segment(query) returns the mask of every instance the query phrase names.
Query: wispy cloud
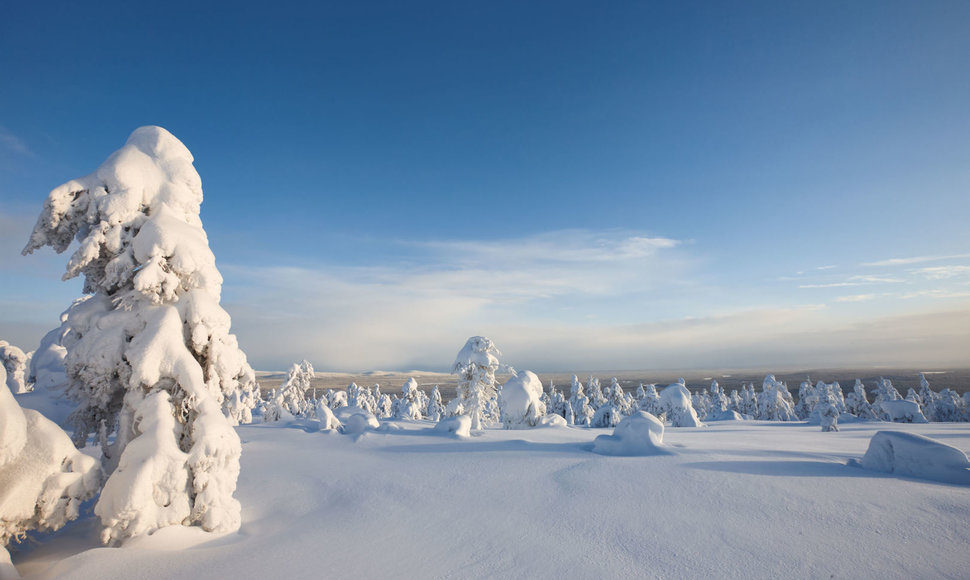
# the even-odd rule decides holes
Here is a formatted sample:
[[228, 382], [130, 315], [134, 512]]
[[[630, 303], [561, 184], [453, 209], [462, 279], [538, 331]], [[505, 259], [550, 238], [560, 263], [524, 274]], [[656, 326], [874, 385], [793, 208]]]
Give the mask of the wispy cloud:
[[878, 295], [874, 294], [858, 294], [856, 295], [852, 295], [842, 296], [835, 298], [835, 302], [861, 302], [873, 300]]
[[22, 156], [33, 156], [32, 152], [23, 140], [18, 137], [4, 127], [0, 125], [0, 150]]
[[970, 298], [970, 292], [953, 291], [942, 289], [931, 289], [912, 292], [901, 295], [901, 298], [909, 300], [909, 299], [922, 298], [947, 299], [951, 299]]
[[856, 275], [842, 281], [837, 282], [799, 285], [799, 288], [806, 289], [828, 288], [851, 287], [872, 285], [885, 284], [896, 284], [905, 282], [905, 280], [899, 278], [883, 275]]
[[970, 253], [962, 254], [936, 256], [924, 256], [901, 258], [894, 258], [872, 262], [863, 263], [862, 266], [873, 267], [895, 266], [945, 260], [970, 258]]
[[822, 265], [824, 266], [819, 266], [814, 269], [822, 271], [826, 270], [830, 270], [838, 267], [835, 265]]
[[930, 280], [941, 280], [953, 278], [958, 276], [970, 274], [970, 266], [958, 265], [950, 265], [946, 266], [927, 267], [913, 270], [914, 274], [922, 276]]

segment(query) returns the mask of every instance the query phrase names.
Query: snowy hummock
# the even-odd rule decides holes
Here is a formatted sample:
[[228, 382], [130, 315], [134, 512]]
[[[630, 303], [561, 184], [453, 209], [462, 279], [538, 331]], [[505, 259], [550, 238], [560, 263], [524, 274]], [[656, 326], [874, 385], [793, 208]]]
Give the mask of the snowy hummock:
[[[100, 483], [100, 473], [97, 460], [78, 451], [64, 431], [36, 411], [21, 408], [5, 383], [6, 372], [0, 366], [0, 547], [30, 530], [56, 530], [78, 517], [81, 503], [94, 496]], [[3, 565], [0, 559], [0, 572]]]
[[970, 485], [970, 461], [962, 450], [937, 440], [914, 433], [891, 431], [879, 431], [873, 436], [868, 449], [859, 464], [866, 469], [956, 484]]
[[885, 400], [872, 406], [881, 410], [883, 417], [890, 422], [913, 423], [927, 423], [928, 421], [921, 411], [918, 403], [906, 400], [899, 399], [895, 400]]
[[661, 421], [651, 414], [641, 411], [636, 411], [631, 415], [625, 418], [616, 426], [612, 435], [600, 435], [594, 440], [593, 447], [594, 452], [605, 455], [628, 456], [646, 456], [670, 453], [663, 446], [664, 425]]

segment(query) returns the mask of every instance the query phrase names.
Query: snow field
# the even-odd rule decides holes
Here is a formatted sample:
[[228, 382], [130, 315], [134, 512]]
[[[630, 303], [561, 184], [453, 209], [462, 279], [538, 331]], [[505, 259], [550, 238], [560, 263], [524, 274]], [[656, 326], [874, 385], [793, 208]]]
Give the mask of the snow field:
[[[243, 524], [238, 534], [211, 535], [194, 528], [169, 528], [116, 549], [80, 549], [76, 535], [89, 534], [90, 517], [45, 540], [42, 546], [13, 557], [25, 578], [384, 577], [488, 578], [719, 577], [727, 578], [814, 577], [910, 578], [963, 577], [970, 565], [969, 488], [874, 472], [846, 465], [864, 455], [874, 433], [888, 427], [878, 423], [848, 423], [838, 433], [823, 433], [803, 423], [751, 422], [713, 424], [705, 428], [668, 428], [662, 442], [676, 454], [645, 457], [609, 457], [591, 453], [595, 436], [611, 434], [609, 429], [543, 428], [520, 431], [492, 429], [463, 440], [432, 430], [432, 423], [400, 421], [394, 430], [355, 437], [268, 424], [237, 427], [244, 446], [237, 496], [243, 506]], [[965, 424], [891, 425], [894, 430], [927, 435], [964, 450], [970, 449], [970, 428]], [[184, 547], [174, 559], [169, 550]]]

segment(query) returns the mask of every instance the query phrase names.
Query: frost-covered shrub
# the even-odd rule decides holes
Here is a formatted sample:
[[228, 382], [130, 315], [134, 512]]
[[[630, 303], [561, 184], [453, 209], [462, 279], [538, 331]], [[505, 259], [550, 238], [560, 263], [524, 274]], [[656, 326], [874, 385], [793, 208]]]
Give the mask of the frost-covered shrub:
[[464, 346], [459, 352], [452, 367], [452, 372], [459, 375], [457, 390], [457, 396], [465, 413], [471, 417], [472, 429], [481, 430], [497, 409], [497, 393], [494, 376], [499, 367], [497, 355], [502, 354], [490, 339], [480, 336], [469, 337]]
[[702, 391], [692, 393], [692, 404], [699, 419], [703, 420], [711, 414], [711, 409], [712, 401], [709, 393]]
[[566, 420], [567, 424], [573, 424], [574, 419], [569, 402], [561, 392], [551, 383], [550, 391], [546, 405], [546, 411], [549, 415], [554, 414], [562, 417]]
[[377, 401], [374, 397], [370, 388], [363, 388], [352, 382], [346, 389], [347, 405], [353, 407], [359, 407], [371, 413], [376, 413], [377, 407]]
[[757, 417], [762, 420], [773, 421], [794, 421], [798, 419], [794, 409], [793, 401], [785, 383], [776, 380], [774, 375], [768, 375], [764, 378], [762, 392], [757, 396], [759, 411]]
[[319, 421], [319, 429], [328, 430], [337, 430], [341, 429], [342, 425], [335, 415], [327, 405], [324, 398], [320, 398], [316, 402], [314, 410], [314, 416], [317, 421]]
[[659, 416], [662, 412], [660, 408], [660, 397], [656, 389], [656, 385], [651, 383], [646, 385], [640, 385], [638, 391], [642, 389], [643, 393], [642, 396], [638, 393], [639, 405], [638, 406], [639, 410], [649, 413], [655, 416]]
[[641, 411], [637, 411], [623, 419], [616, 427], [612, 435], [600, 435], [594, 440], [593, 451], [603, 455], [626, 456], [646, 456], [670, 453], [664, 447], [663, 443], [664, 423], [651, 414]]
[[[242, 417], [234, 401], [242, 400], [250, 409], [255, 403], [255, 376], [230, 329], [230, 317], [219, 305], [222, 281], [199, 217], [202, 198], [201, 181], [192, 164], [193, 157], [181, 142], [160, 127], [142, 127], [133, 132], [124, 147], [110, 156], [93, 174], [67, 182], [51, 191], [23, 253], [29, 253], [46, 245], [61, 253], [76, 239], [79, 244], [68, 263], [65, 279], [84, 274], [84, 291], [94, 296], [70, 309], [66, 323], [70, 330], [63, 340], [69, 395], [80, 404], [73, 415], [75, 441], [81, 445], [92, 432], [100, 437], [111, 494], [105, 495], [97, 510], [106, 526], [104, 538], [121, 539], [135, 530], [147, 531], [174, 523], [199, 525], [212, 532], [238, 529], [241, 508], [233, 496], [239, 468], [240, 441], [232, 427]], [[154, 490], [111, 482], [117, 465], [126, 464], [125, 474], [137, 473], [153, 465], [161, 470], [151, 479]], [[178, 522], [163, 506], [180, 504], [188, 501], [189, 512]], [[180, 478], [183, 468], [188, 474], [187, 487], [177, 489], [168, 478]], [[172, 429], [161, 428], [160, 407], [173, 418]], [[181, 455], [168, 453], [168, 442], [173, 442]], [[127, 457], [127, 447], [144, 436]], [[141, 425], [137, 417], [159, 420]]]
[[38, 412], [21, 408], [6, 384], [6, 370], [0, 366], [0, 553], [7, 543], [30, 530], [46, 531], [60, 529], [67, 521], [77, 518], [81, 503], [96, 494], [100, 483], [100, 471], [96, 459], [78, 452], [65, 432]]
[[839, 431], [838, 424], [838, 419], [840, 415], [839, 411], [833, 403], [826, 401], [818, 403], [813, 413], [818, 415], [820, 427], [823, 432]]
[[698, 427], [702, 426], [692, 406], [690, 394], [681, 378], [678, 382], [670, 385], [660, 392], [659, 408], [673, 427]]
[[503, 426], [507, 429], [518, 429], [536, 427], [546, 412], [545, 406], [541, 400], [542, 384], [538, 377], [531, 371], [524, 371], [509, 379], [503, 386], [500, 397], [501, 419]]
[[12, 393], [17, 394], [25, 393], [28, 391], [27, 376], [27, 367], [28, 357], [22, 349], [3, 340], [0, 340], [0, 365], [2, 365], [6, 373], [6, 385]]

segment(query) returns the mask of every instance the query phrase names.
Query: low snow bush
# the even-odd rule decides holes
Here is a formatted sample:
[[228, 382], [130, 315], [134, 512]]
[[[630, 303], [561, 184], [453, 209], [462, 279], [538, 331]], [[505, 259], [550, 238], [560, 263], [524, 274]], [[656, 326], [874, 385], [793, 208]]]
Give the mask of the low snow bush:
[[444, 418], [437, 423], [433, 429], [436, 431], [446, 433], [452, 433], [456, 436], [461, 438], [470, 437], [472, 421], [468, 415], [456, 415], [456, 416]]
[[926, 423], [928, 422], [922, 413], [918, 404], [914, 402], [901, 399], [895, 400], [885, 400], [878, 404], [881, 414], [887, 421], [901, 423]]
[[618, 456], [646, 456], [670, 453], [664, 448], [663, 441], [664, 425], [659, 419], [648, 413], [641, 411], [636, 411], [631, 415], [625, 418], [616, 426], [612, 435], [600, 435], [594, 440], [593, 451], [600, 454]]

